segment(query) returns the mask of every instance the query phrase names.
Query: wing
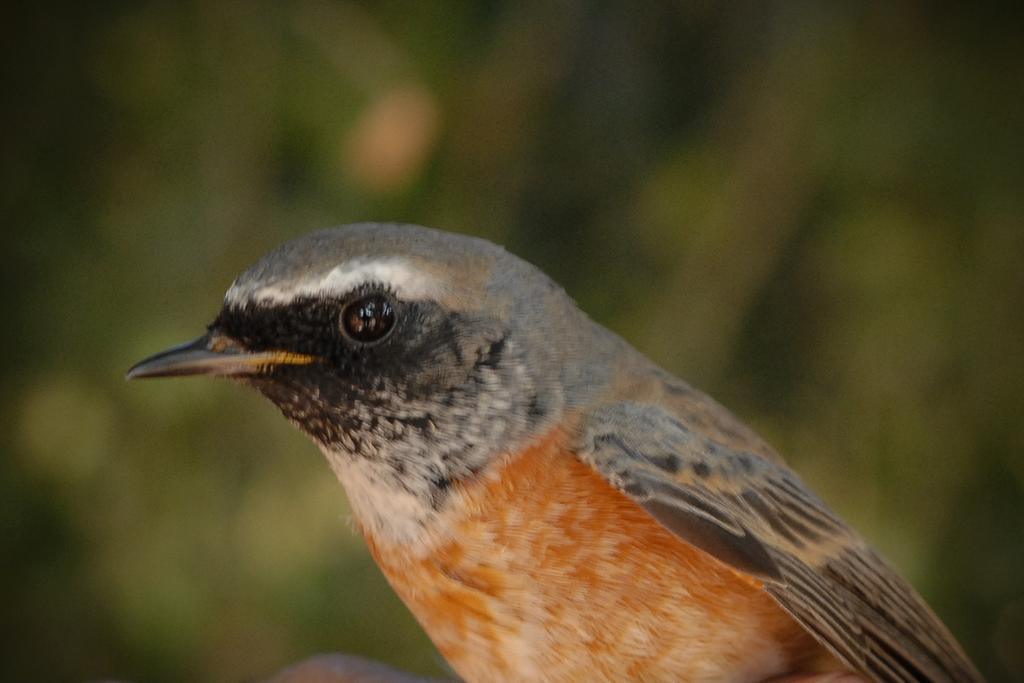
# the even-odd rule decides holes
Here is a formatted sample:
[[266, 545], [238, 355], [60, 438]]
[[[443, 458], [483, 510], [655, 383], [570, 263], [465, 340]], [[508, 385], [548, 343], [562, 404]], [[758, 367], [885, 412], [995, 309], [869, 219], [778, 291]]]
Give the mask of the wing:
[[950, 681], [954, 683], [983, 680], [950, 633], [910, 586], [800, 482], [792, 470], [752, 453], [734, 449], [688, 429], [682, 422], [660, 408], [640, 403], [619, 403], [604, 407], [591, 415], [583, 427], [578, 454], [673, 533], [736, 569], [763, 580], [766, 591], [792, 616], [851, 669], [880, 682]]

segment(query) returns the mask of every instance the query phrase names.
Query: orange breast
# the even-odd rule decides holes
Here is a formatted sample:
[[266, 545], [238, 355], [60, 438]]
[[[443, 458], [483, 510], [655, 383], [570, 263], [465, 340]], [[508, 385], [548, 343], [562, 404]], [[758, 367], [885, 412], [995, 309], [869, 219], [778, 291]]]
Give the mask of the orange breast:
[[369, 547], [391, 583], [453, 667], [467, 681], [527, 680], [532, 681], [757, 681], [779, 673], [833, 667], [823, 649], [769, 597], [755, 580], [741, 575], [670, 534], [632, 501], [609, 486], [598, 473], [562, 448], [562, 433], [555, 432], [481, 481], [462, 489], [462, 503], [452, 506], [451, 535], [425, 556], [415, 557], [402, 548], [369, 538]]

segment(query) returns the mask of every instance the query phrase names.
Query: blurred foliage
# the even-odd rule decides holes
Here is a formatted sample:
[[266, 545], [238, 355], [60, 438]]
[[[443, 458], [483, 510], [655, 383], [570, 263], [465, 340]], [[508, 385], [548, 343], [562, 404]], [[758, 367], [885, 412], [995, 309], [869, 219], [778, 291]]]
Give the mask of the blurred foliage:
[[1024, 680], [1024, 37], [1018, 4], [874, 3], [290, 2], [22, 3], [4, 14], [5, 138], [0, 193], [5, 229], [0, 495], [0, 679], [43, 681], [118, 676], [140, 681], [243, 681], [315, 652], [349, 650], [427, 673], [439, 671], [439, 660], [347, 526], [344, 498], [316, 450], [255, 396], [222, 382], [187, 381], [125, 386], [123, 371], [143, 355], [201, 332], [234, 275], [277, 243], [317, 227], [361, 220], [410, 221], [489, 237], [549, 271], [595, 317], [756, 425], [822, 494], [914, 580], [993, 681]]

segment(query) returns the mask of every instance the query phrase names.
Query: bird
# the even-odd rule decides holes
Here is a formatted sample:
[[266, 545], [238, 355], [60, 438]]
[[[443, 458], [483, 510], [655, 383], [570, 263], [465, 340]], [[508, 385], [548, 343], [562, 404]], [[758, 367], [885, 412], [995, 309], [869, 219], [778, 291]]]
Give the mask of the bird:
[[762, 681], [777, 677], [850, 674], [878, 682], [977, 682], [983, 678], [950, 632], [912, 587], [857, 533], [823, 502], [761, 437], [713, 399], [655, 364], [621, 337], [587, 317], [562, 287], [533, 265], [484, 239], [407, 224], [360, 223], [322, 230], [288, 241], [256, 262], [229, 286], [218, 314], [200, 338], [151, 356], [128, 370], [129, 379], [199, 375], [224, 377], [256, 389], [318, 446], [345, 491], [355, 521], [382, 572], [459, 677], [466, 681]]

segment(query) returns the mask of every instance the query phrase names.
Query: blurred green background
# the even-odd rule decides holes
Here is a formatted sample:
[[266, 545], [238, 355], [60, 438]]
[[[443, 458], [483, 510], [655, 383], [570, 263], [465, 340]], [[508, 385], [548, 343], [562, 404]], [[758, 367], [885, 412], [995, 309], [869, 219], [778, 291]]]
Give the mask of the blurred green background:
[[0, 411], [0, 680], [69, 681], [115, 675], [141, 682], [247, 680], [319, 651], [353, 651], [426, 673], [442, 670], [428, 642], [388, 588], [348, 523], [343, 494], [315, 449], [258, 397], [226, 383], [197, 380], [126, 385], [122, 375], [132, 361], [201, 332], [234, 275], [279, 242], [322, 226], [364, 220], [410, 221], [491, 238], [550, 272], [593, 315], [672, 370], [713, 394], [765, 434], [816, 489], [913, 579], [993, 681], [1024, 680], [1024, 35], [1018, 4], [858, 3], [294, 2], [23, 3], [4, 12], [3, 321]]

